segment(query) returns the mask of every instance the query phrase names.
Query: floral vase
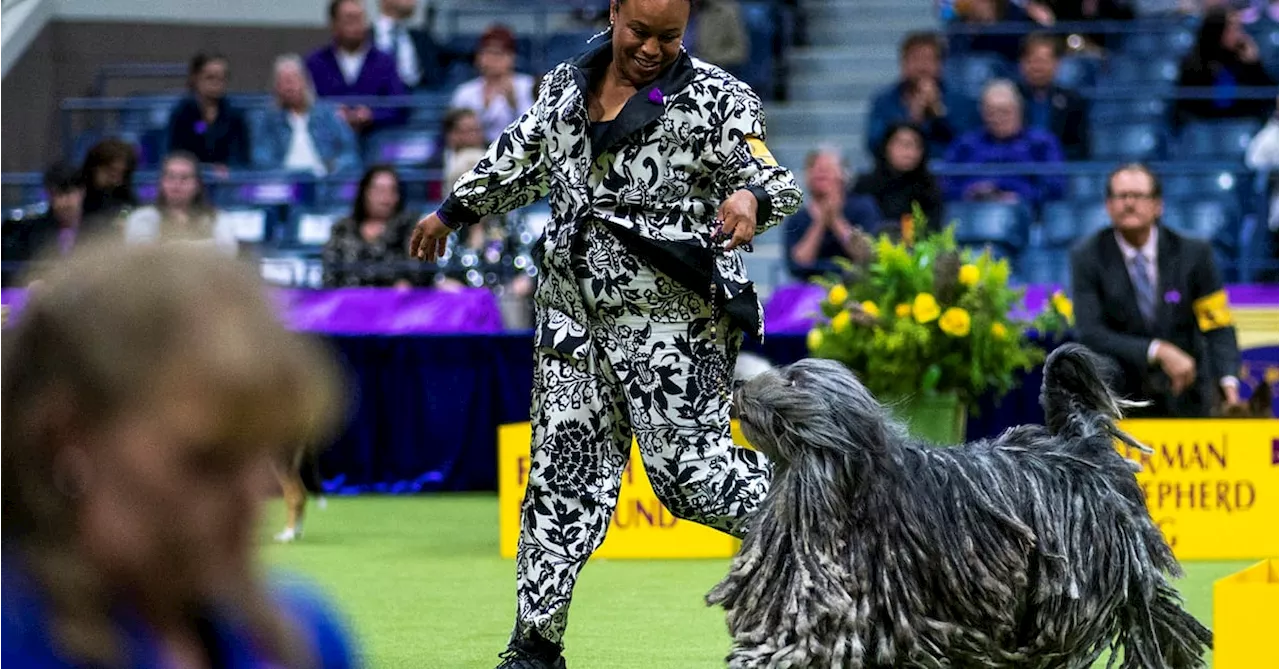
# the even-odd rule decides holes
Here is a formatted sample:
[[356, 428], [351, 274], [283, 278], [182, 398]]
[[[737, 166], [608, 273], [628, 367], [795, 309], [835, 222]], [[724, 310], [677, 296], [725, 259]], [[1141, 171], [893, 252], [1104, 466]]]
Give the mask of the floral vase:
[[963, 443], [965, 438], [967, 412], [966, 407], [952, 391], [928, 396], [923, 395], [891, 399], [887, 404], [895, 417], [906, 425], [910, 434], [915, 438], [938, 445], [950, 446]]

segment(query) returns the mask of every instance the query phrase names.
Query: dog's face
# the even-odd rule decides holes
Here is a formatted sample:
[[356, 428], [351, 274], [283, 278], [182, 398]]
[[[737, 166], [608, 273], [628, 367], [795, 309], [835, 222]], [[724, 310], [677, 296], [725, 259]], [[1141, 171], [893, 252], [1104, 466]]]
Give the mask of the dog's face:
[[871, 457], [882, 452], [894, 424], [884, 408], [845, 366], [834, 361], [821, 359], [805, 359], [788, 366], [763, 372], [743, 384], [734, 394], [734, 412], [748, 441], [776, 464], [784, 466], [797, 460], [810, 450], [829, 450], [844, 454]]

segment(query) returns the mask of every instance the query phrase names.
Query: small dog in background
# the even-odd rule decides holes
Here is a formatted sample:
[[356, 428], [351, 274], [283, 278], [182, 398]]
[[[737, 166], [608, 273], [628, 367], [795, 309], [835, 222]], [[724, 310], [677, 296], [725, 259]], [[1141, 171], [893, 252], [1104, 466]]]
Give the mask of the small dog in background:
[[1048, 355], [1041, 395], [1047, 426], [1016, 426], [994, 440], [938, 449], [915, 442], [844, 366], [832, 361], [810, 359], [756, 376], [735, 393], [735, 408], [746, 438], [769, 457], [775, 468], [771, 491], [753, 519], [727, 577], [707, 595], [708, 604], [723, 606], [734, 642], [728, 661], [731, 668], [1013, 667], [1086, 669], [1110, 648], [1123, 668], [1200, 667], [1213, 634], [1185, 610], [1167, 575], [1180, 575], [1180, 567], [1148, 512], [1134, 473], [1140, 466], [1116, 453], [1115, 439], [1150, 452], [1116, 427], [1122, 409], [1135, 405], [1116, 398], [1099, 378], [1099, 360], [1081, 346], [1068, 343]]
[[[284, 529], [273, 537], [276, 541], [282, 543], [290, 543], [302, 538], [304, 518], [308, 492], [303, 476], [304, 463], [310, 462], [313, 479], [319, 482], [318, 457], [306, 447], [296, 449], [275, 465], [275, 473], [281, 487], [286, 514], [286, 521]], [[317, 504], [322, 510], [326, 505], [326, 500], [322, 495], [317, 498]]]

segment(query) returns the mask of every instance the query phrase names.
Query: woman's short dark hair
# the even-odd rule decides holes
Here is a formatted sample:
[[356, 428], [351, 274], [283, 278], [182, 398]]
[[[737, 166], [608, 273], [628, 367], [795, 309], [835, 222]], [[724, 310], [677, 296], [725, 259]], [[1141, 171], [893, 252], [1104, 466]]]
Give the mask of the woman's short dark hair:
[[1024, 57], [1028, 55], [1033, 48], [1040, 46], [1046, 46], [1050, 48], [1056, 58], [1060, 58], [1062, 51], [1062, 43], [1059, 38], [1051, 34], [1043, 32], [1033, 32], [1026, 35], [1021, 42], [1020, 56]]
[[193, 79], [202, 72], [205, 67], [214, 62], [219, 62], [228, 63], [228, 59], [220, 53], [215, 52], [199, 51], [190, 59], [188, 73], [189, 77]]
[[358, 186], [352, 213], [352, 218], [355, 224], [360, 225], [367, 217], [367, 209], [365, 201], [367, 192], [377, 175], [383, 173], [390, 174], [396, 182], [399, 196], [392, 214], [398, 214], [404, 211], [405, 205], [405, 199], [403, 191], [403, 184], [394, 167], [390, 165], [382, 164], [370, 167], [363, 175]]
[[94, 170], [123, 161], [125, 165], [125, 176], [124, 181], [126, 186], [131, 186], [133, 175], [137, 168], [138, 156], [136, 146], [122, 139], [116, 138], [109, 138], [99, 142], [90, 148], [85, 158], [82, 168], [83, 175], [92, 182]]
[[909, 53], [919, 47], [927, 47], [933, 49], [935, 53], [940, 57], [943, 53], [943, 49], [941, 40], [938, 34], [932, 31], [917, 31], [907, 33], [902, 42], [900, 48], [900, 58], [904, 58]]
[[46, 191], [51, 194], [64, 193], [84, 187], [84, 181], [83, 172], [76, 166], [64, 161], [59, 161], [50, 166], [43, 175], [43, 185]]
[[446, 135], [452, 132], [463, 118], [470, 116], [477, 116], [476, 112], [472, 109], [463, 107], [449, 109], [445, 114], [442, 121], [442, 132]]

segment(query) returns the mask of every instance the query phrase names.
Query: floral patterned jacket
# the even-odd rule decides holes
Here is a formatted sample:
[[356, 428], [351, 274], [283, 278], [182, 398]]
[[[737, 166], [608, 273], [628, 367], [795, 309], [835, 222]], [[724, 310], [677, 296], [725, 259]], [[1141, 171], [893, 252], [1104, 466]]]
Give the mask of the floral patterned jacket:
[[712, 241], [719, 205], [734, 192], [748, 188], [758, 199], [756, 234], [775, 226], [798, 208], [802, 196], [790, 171], [778, 165], [767, 149], [760, 100], [750, 88], [720, 68], [682, 54], [658, 79], [631, 97], [596, 145], [592, 142], [586, 100], [588, 87], [610, 62], [613, 49], [608, 41], [574, 61], [563, 63], [545, 76], [537, 102], [491, 145], [483, 161], [460, 179], [438, 213], [447, 226], [459, 228], [492, 214], [518, 209], [548, 195], [553, 217], [545, 231], [540, 250], [540, 279], [536, 294], [536, 344], [576, 356], [585, 353], [588, 323], [571, 263], [571, 247], [582, 226], [591, 219], [606, 221], [628, 247], [674, 278], [709, 299], [742, 330], [763, 337], [762, 309], [738, 251], [725, 252]]

